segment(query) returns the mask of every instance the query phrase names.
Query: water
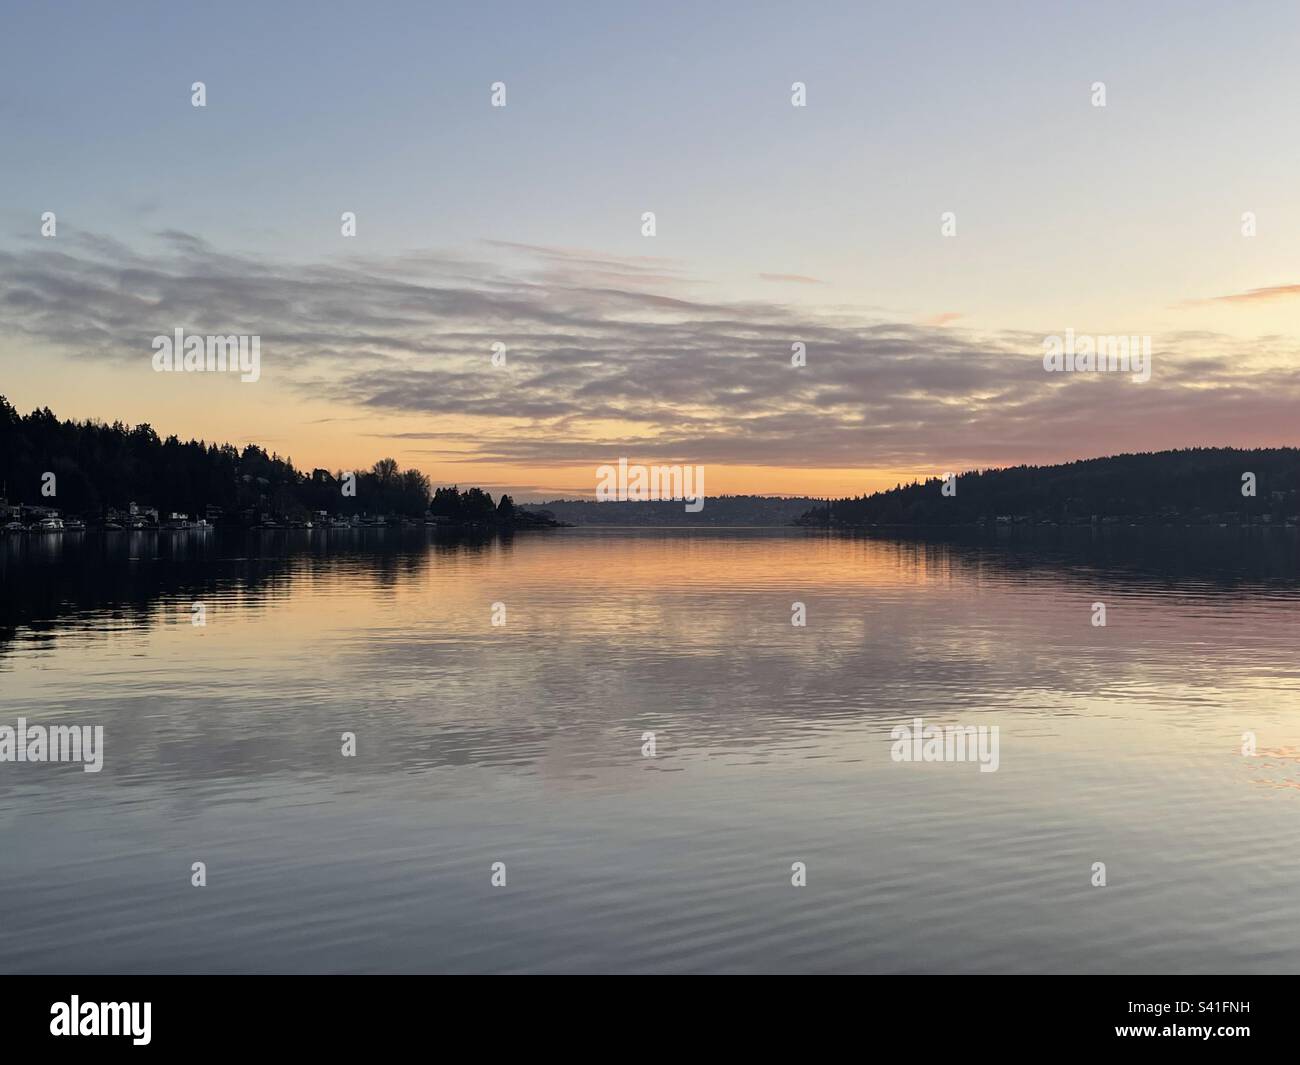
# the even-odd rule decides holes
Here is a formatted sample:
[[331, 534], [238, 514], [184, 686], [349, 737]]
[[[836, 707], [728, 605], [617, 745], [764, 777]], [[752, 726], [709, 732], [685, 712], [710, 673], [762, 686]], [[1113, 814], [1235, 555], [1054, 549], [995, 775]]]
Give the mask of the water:
[[[1054, 530], [918, 539], [773, 530], [571, 530], [474, 541], [399, 531], [13, 537], [0, 540], [0, 723], [103, 724], [105, 768], [0, 762], [0, 972], [372, 972], [377, 971], [1300, 972], [1300, 609], [1295, 530]], [[911, 719], [1000, 727], [1000, 768], [893, 762], [888, 731]], [[191, 887], [192, 862], [206, 862], [207, 887]], [[794, 861], [807, 863], [807, 887], [790, 885]], [[1241, 756], [1243, 732], [1258, 736], [1258, 757]], [[341, 757], [341, 735], [356, 733], [357, 757]], [[506, 887], [490, 884], [492, 862], [506, 863]], [[806, 605], [807, 627], [790, 625], [794, 601]], [[643, 732], [655, 732], [657, 757], [642, 757]], [[1107, 604], [1107, 626], [1090, 624], [1096, 601]], [[1106, 863], [1107, 886], [1091, 886], [1096, 861]], [[204, 603], [207, 625], [191, 625], [192, 603]], [[506, 625], [492, 626], [493, 603], [505, 603]]]

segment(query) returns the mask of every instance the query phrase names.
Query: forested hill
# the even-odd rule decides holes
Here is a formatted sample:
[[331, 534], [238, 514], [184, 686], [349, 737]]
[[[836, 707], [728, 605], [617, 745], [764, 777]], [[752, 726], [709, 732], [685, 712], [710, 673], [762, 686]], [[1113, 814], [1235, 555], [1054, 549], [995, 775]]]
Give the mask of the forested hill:
[[321, 512], [340, 515], [375, 514], [497, 524], [517, 522], [509, 496], [496, 502], [482, 489], [437, 488], [436, 493], [421, 470], [402, 470], [390, 457], [354, 471], [298, 470], [291, 460], [250, 444], [244, 447], [159, 436], [150, 425], [61, 420], [47, 408], [22, 416], [0, 395], [0, 497], [10, 505], [43, 505], [93, 521], [111, 508], [123, 508], [132, 503], [198, 516], [219, 512], [226, 521], [255, 521], [261, 516], [292, 517]]
[[1114, 522], [1220, 524], [1295, 522], [1297, 514], [1297, 490], [1300, 486], [1300, 449], [1197, 448], [1150, 453], [1126, 454], [1050, 466], [1025, 466], [960, 473], [954, 480], [955, 492], [944, 496], [942, 476], [857, 498], [832, 501], [809, 510], [798, 522], [809, 525], [931, 525], [1017, 523], [1089, 524]]
[[785, 498], [750, 495], [705, 497], [703, 507], [696, 512], [687, 511], [682, 500], [630, 501], [559, 500], [536, 504], [521, 504], [519, 508], [534, 513], [548, 513], [561, 521], [577, 525], [661, 526], [703, 526], [790, 525], [816, 503], [812, 497]]

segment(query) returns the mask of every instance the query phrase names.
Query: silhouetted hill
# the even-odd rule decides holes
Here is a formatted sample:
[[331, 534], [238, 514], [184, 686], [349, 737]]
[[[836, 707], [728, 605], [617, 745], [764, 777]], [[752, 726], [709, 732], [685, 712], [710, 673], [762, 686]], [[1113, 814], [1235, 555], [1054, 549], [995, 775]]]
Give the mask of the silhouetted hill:
[[666, 526], [702, 526], [789, 525], [818, 501], [809, 497], [780, 498], [751, 495], [705, 497], [702, 509], [694, 513], [686, 511], [683, 500], [630, 501], [559, 500], [537, 504], [519, 504], [520, 508], [533, 513], [549, 513], [557, 519], [576, 525]]
[[419, 470], [403, 470], [389, 457], [356, 471], [297, 470], [291, 461], [251, 444], [243, 448], [171, 436], [161, 439], [150, 425], [60, 420], [46, 407], [23, 417], [0, 395], [0, 499], [13, 507], [48, 507], [95, 522], [134, 503], [163, 515], [173, 512], [212, 519], [215, 523], [252, 524], [265, 520], [303, 519], [321, 512], [346, 519], [366, 514], [372, 518], [426, 520], [443, 524], [524, 528], [548, 525], [544, 519], [517, 511], [508, 495], [495, 502], [483, 489], [432, 488], [429, 479]]
[[[1300, 486], [1300, 449], [1193, 448], [1153, 453], [1125, 454], [1050, 466], [1022, 466], [962, 473], [955, 478], [955, 495], [944, 496], [942, 477], [852, 499], [837, 500], [810, 509], [798, 522], [807, 525], [937, 525], [1042, 522], [1066, 524], [1153, 523], [1231, 524], [1296, 522], [1297, 490]], [[1253, 474], [1254, 495], [1243, 492]]]

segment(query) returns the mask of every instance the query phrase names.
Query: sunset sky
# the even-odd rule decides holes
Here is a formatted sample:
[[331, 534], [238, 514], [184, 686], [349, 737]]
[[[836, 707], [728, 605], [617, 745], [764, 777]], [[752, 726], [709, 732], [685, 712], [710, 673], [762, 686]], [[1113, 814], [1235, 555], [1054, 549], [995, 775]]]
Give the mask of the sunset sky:
[[[1195, 445], [1300, 444], [1300, 138], [1295, 137], [1300, 4], [1220, 5], [1127, 2], [1111, 4], [657, 4], [635, 13], [615, 4], [81, 4], [6, 3], [0, 34], [0, 388], [21, 412], [47, 405], [61, 416], [151, 423], [159, 433], [263, 445], [307, 468], [353, 469], [388, 454], [433, 478], [534, 499], [593, 494], [597, 466], [619, 460], [704, 464], [708, 493], [854, 494], [950, 470]], [[151, 339], [176, 330], [262, 336], [262, 380], [153, 373]], [[1066, 332], [1152, 336], [1151, 380], [1045, 373], [1043, 338]], [[807, 83], [807, 107], [791, 107], [792, 82]], [[207, 107], [191, 107], [192, 82], [206, 83]], [[342, 212], [356, 212], [357, 236], [340, 235]], [[57, 237], [41, 237], [42, 213], [57, 214]], [[956, 212], [957, 236], [941, 236], [941, 214]], [[506, 84], [507, 107], [491, 107], [491, 84]], [[807, 345], [807, 366], [789, 365], [793, 342]], [[1242, 212], [1255, 212], [1258, 235], [1242, 236]], [[491, 365], [492, 343], [507, 345], [506, 367]], [[644, 211], [656, 212], [657, 235], [641, 235]], [[1096, 81], [1106, 83], [1106, 107], [1091, 104]]]

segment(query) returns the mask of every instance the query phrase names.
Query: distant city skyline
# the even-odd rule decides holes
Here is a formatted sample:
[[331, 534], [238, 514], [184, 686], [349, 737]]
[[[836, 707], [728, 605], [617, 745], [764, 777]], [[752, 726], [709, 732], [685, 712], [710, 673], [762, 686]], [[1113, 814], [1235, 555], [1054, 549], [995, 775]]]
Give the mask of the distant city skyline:
[[[1300, 146], [1285, 134], [1300, 81], [1292, 56], [1300, 8], [1272, 2], [1172, 18], [1182, 5], [1100, 3], [1069, 12], [1012, 5], [816, 5], [797, 16], [784, 4], [665, 6], [637, 13], [578, 4], [551, 12], [512, 3], [481, 11], [398, 4], [173, 9], [13, 4], [0, 45], [0, 125], [8, 156], [0, 194], [0, 390], [22, 411], [47, 404], [61, 417], [149, 422], [161, 434], [266, 446], [305, 468], [351, 469], [390, 455], [441, 484], [477, 485], [525, 500], [593, 495], [598, 466], [619, 460], [705, 465], [709, 492], [852, 496], [942, 472], [1196, 445], [1271, 446], [1297, 443], [1300, 279], [1294, 262]], [[261, 378], [254, 383], [152, 372], [150, 340], [176, 331], [261, 337]], [[1044, 339], [1067, 334], [1150, 337], [1151, 380], [1044, 373]], [[72, 8], [83, 27], [74, 37], [60, 29]], [[791, 106], [793, 83], [806, 85], [806, 107]], [[507, 106], [492, 107], [493, 84], [505, 84]], [[192, 107], [192, 84], [202, 81], [206, 107]], [[45, 213], [57, 216], [57, 235], [41, 236]], [[356, 236], [342, 236], [344, 212], [355, 213]], [[655, 236], [642, 236], [644, 212], [655, 212]]]

